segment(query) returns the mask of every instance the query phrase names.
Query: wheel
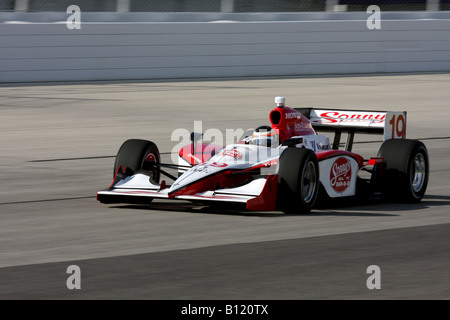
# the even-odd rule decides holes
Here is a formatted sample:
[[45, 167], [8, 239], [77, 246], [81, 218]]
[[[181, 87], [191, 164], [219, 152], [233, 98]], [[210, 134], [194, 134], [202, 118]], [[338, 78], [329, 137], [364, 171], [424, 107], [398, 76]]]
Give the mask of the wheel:
[[317, 157], [313, 151], [305, 148], [287, 148], [281, 155], [279, 159], [278, 176], [278, 192], [277, 205], [279, 209], [286, 213], [309, 213], [316, 201], [319, 190], [319, 167]]
[[114, 172], [114, 177], [119, 167], [131, 169], [132, 172], [145, 171], [151, 175], [152, 181], [158, 183], [160, 178], [160, 173], [159, 168], [154, 165], [160, 162], [160, 154], [156, 145], [151, 141], [136, 139], [131, 139], [124, 142], [120, 148], [115, 159]]
[[403, 140], [392, 139], [384, 141], [379, 151], [378, 157], [384, 157], [386, 165], [381, 184], [382, 188], [382, 196], [386, 199], [403, 202], [419, 202], [423, 197], [427, 187], [429, 175], [429, 159], [427, 150], [424, 144], [417, 140]]

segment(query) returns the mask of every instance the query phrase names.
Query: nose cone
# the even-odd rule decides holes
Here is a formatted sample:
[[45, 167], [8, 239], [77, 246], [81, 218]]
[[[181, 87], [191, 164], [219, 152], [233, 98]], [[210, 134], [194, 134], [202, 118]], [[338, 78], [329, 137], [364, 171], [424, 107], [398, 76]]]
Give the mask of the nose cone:
[[210, 159], [209, 163], [213, 162], [220, 163], [224, 164], [231, 168], [236, 169], [250, 168], [252, 166], [257, 163], [273, 157], [279, 155], [279, 150], [274, 148], [267, 147], [259, 145], [249, 144], [234, 144], [227, 147], [223, 149], [216, 155]]
[[237, 171], [250, 168], [256, 164], [278, 156], [280, 151], [277, 149], [252, 145], [236, 144], [228, 146], [220, 151], [207, 162], [200, 164], [189, 169], [175, 181], [169, 190], [169, 194], [184, 189], [188, 194], [207, 191], [209, 190], [214, 191], [217, 184], [223, 179], [227, 179], [228, 176], [221, 174], [226, 171]]
[[187, 187], [195, 183], [199, 183], [205, 179], [227, 169], [228, 166], [219, 165], [215, 165], [215, 163], [205, 163], [196, 166], [189, 169], [178, 178], [172, 185], [169, 190], [169, 194]]

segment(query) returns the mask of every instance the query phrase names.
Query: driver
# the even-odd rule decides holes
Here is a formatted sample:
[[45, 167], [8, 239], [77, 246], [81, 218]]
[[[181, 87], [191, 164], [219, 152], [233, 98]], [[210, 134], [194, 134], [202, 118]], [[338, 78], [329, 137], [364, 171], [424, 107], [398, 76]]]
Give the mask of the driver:
[[248, 144], [250, 144], [269, 147], [277, 147], [279, 144], [279, 138], [277, 132], [274, 130], [269, 126], [261, 126], [257, 128], [256, 128], [251, 137], [248, 138]]

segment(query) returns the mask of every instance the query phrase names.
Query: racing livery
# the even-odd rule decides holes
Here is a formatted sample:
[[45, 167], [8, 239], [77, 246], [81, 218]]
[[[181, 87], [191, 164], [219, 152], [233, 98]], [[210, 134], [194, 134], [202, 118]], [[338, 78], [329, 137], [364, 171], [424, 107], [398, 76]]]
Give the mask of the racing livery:
[[[133, 139], [125, 141], [119, 150], [115, 161], [113, 182], [110, 187], [97, 193], [97, 199], [103, 203], [118, 203], [149, 204], [154, 198], [187, 200], [201, 203], [226, 202], [243, 204], [249, 210], [281, 210], [288, 213], [308, 213], [319, 199], [323, 199], [378, 195], [384, 198], [396, 201], [417, 202], [423, 198], [428, 183], [429, 167], [428, 153], [424, 144], [417, 140], [406, 139], [406, 112], [391, 112], [303, 108], [292, 108], [285, 106], [285, 97], [275, 97], [276, 106], [269, 114], [270, 126], [261, 126], [243, 136], [240, 142], [226, 146], [221, 146], [201, 143], [202, 133], [191, 133], [191, 143], [179, 149], [178, 164], [161, 163], [158, 147], [152, 141]], [[355, 133], [376, 134], [383, 135], [384, 140], [376, 156], [366, 159], [352, 150]], [[166, 168], [177, 168], [179, 176], [174, 176], [165, 171]], [[160, 177], [164, 175], [173, 182], [169, 184]], [[317, 132], [327, 132], [332, 134], [332, 142], [328, 136]], [[346, 134], [346, 142], [341, 142], [342, 134]]]

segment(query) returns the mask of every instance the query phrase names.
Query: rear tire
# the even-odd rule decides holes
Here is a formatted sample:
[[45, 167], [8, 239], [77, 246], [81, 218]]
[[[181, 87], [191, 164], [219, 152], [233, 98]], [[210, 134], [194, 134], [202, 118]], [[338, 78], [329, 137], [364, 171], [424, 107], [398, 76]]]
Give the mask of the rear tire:
[[149, 174], [155, 183], [159, 183], [160, 175], [159, 168], [154, 165], [160, 162], [160, 154], [156, 145], [151, 141], [136, 139], [131, 139], [124, 142], [120, 148], [117, 154], [114, 167], [114, 176], [115, 176], [119, 167], [123, 169], [128, 168], [134, 173], [138, 171], [144, 171]]
[[382, 182], [382, 194], [383, 198], [393, 201], [406, 202], [414, 203], [420, 201], [423, 197], [427, 187], [429, 175], [429, 159], [427, 150], [424, 144], [417, 140], [403, 140], [392, 139], [384, 141], [379, 151], [378, 157], [384, 157], [386, 165], [383, 175]]
[[287, 148], [281, 155], [279, 159], [278, 176], [278, 184], [277, 207], [285, 213], [309, 213], [316, 201], [319, 190], [319, 167], [317, 157], [313, 151], [305, 148]]

